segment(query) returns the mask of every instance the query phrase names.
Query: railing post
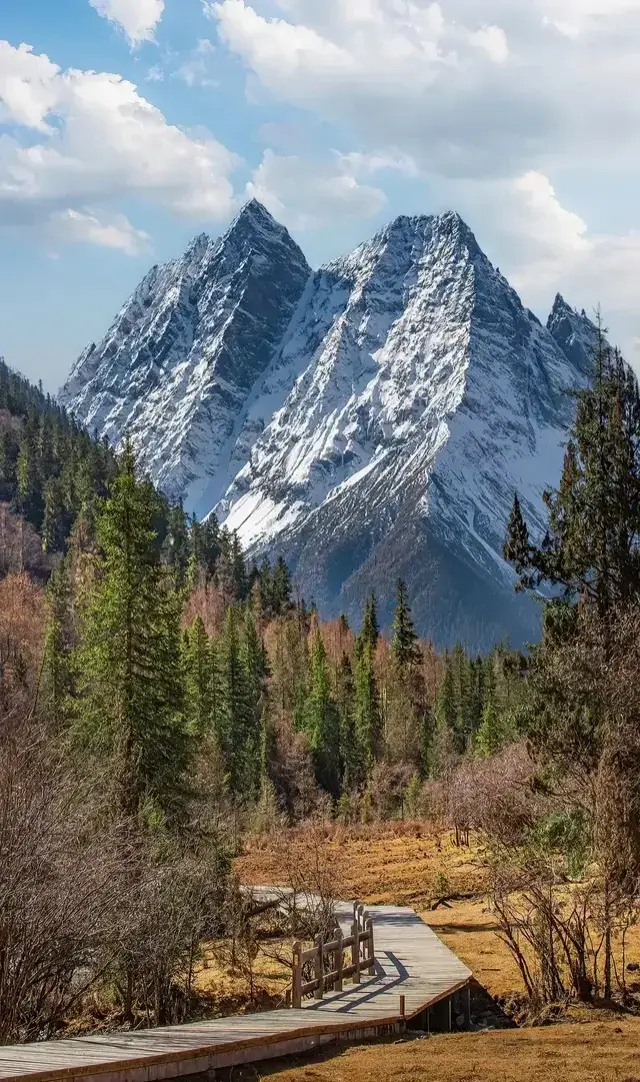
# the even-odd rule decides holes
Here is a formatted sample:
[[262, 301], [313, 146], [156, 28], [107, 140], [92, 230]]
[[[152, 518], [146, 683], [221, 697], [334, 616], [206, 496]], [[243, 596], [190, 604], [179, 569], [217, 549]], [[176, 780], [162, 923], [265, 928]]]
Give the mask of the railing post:
[[336, 935], [338, 946], [336, 952], [336, 967], [337, 977], [335, 983], [335, 990], [339, 991], [343, 991], [343, 947], [342, 943], [343, 937], [341, 929], [339, 928]]
[[367, 950], [368, 960], [370, 964], [369, 973], [373, 967], [371, 964], [375, 960], [374, 939], [373, 919], [369, 918], [366, 923], [366, 929], [368, 934], [367, 945]]
[[352, 953], [352, 966], [354, 967], [353, 984], [360, 984], [360, 930], [359, 921], [356, 919], [352, 925], [352, 934], [353, 938]]
[[301, 959], [302, 945], [298, 940], [293, 946], [292, 992], [292, 1004], [293, 1008], [300, 1009], [302, 1005], [302, 964]]
[[315, 979], [318, 983], [318, 987], [314, 992], [314, 998], [322, 1001], [324, 992], [324, 969], [323, 946], [323, 939], [321, 935], [318, 935], [315, 940], [316, 952], [314, 960], [314, 975]]

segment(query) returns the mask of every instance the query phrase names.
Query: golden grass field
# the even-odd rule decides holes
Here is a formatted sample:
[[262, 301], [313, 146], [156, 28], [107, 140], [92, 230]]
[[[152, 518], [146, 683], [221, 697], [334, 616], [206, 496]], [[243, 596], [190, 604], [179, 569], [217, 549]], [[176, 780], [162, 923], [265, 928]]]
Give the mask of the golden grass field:
[[[429, 1039], [355, 1046], [304, 1061], [262, 1065], [257, 1073], [271, 1082], [640, 1082], [640, 1023], [635, 1021], [611, 1021], [586, 1025], [561, 1025], [550, 1027], [495, 1031], [487, 1033], [433, 1036]], [[244, 1073], [234, 1070], [234, 1081], [257, 1077], [252, 1067]]]
[[[559, 1024], [354, 1046], [301, 1060], [261, 1066], [257, 1074], [274, 1082], [554, 1082], [640, 1082], [640, 1020], [601, 1009], [575, 1007], [564, 1014], [570, 1024]], [[522, 997], [524, 990], [517, 966], [496, 932], [496, 925], [488, 904], [482, 852], [476, 848], [457, 849], [450, 837], [420, 823], [395, 823], [350, 830], [326, 826], [319, 845], [339, 895], [372, 904], [396, 903], [413, 906], [469, 968], [493, 997], [503, 1002]], [[244, 855], [237, 862], [237, 872], [244, 883], [287, 884], [289, 869], [303, 865], [319, 842], [300, 829], [283, 832], [275, 839], [249, 839]], [[477, 897], [451, 902], [449, 907], [430, 908], [446, 880], [450, 893], [474, 893]], [[640, 962], [640, 930], [633, 929], [628, 940], [628, 959]]]
[[[495, 933], [496, 926], [484, 895], [486, 880], [481, 854], [477, 850], [456, 848], [449, 836], [436, 833], [424, 824], [392, 823], [350, 832], [338, 828], [328, 832], [321, 844], [324, 856], [331, 866], [331, 876], [343, 898], [357, 899], [368, 904], [396, 904], [412, 906], [433, 927], [452, 950], [472, 969], [478, 980], [494, 996], [502, 998], [523, 994], [522, 982], [515, 962]], [[309, 860], [310, 837], [303, 831], [291, 830], [269, 843], [264, 839], [250, 839], [244, 856], [239, 859], [236, 867], [241, 880], [248, 884], [286, 884], [287, 868]], [[449, 893], [477, 893], [477, 899], [457, 901], [431, 912], [430, 905], [446, 881]]]
[[[313, 864], [318, 852], [327, 864], [335, 895], [347, 899], [357, 899], [368, 904], [396, 904], [412, 906], [474, 974], [475, 978], [494, 997], [502, 1002], [522, 998], [525, 990], [516, 963], [505, 945], [496, 933], [497, 927], [485, 893], [487, 882], [482, 850], [472, 844], [470, 848], [457, 848], [448, 832], [443, 833], [424, 822], [391, 822], [364, 827], [344, 828], [328, 825], [310, 834], [309, 828], [284, 831], [270, 839], [250, 838], [236, 867], [240, 879], [247, 884], [286, 884], [290, 869]], [[451, 894], [475, 894], [474, 898], [450, 901], [449, 906], [431, 910], [432, 901], [442, 893], [445, 881]], [[628, 932], [626, 960], [640, 962], [640, 926]]]

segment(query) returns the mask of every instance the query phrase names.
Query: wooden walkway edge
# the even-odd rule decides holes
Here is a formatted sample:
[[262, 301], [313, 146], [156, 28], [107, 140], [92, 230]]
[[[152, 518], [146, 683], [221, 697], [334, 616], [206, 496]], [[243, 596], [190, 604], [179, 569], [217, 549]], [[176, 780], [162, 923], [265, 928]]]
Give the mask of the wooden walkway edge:
[[[153, 1082], [198, 1074], [232, 1065], [300, 1053], [329, 1042], [403, 1031], [407, 1023], [468, 987], [472, 974], [410, 908], [376, 905], [367, 909], [374, 922], [377, 970], [358, 985], [345, 985], [342, 991], [330, 992], [298, 1010], [285, 1009], [257, 1014], [240, 1015], [187, 1025], [4, 1047], [0, 1046], [0, 1082], [81, 1082]], [[337, 914], [341, 924], [353, 918], [350, 906], [339, 904]]]

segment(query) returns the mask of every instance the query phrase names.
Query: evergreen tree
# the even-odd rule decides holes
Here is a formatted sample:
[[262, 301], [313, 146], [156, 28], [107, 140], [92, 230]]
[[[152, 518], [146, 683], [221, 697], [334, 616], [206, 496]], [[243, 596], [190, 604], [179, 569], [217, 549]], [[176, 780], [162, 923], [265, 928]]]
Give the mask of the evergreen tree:
[[383, 729], [379, 690], [376, 677], [374, 659], [378, 636], [375, 612], [375, 602], [373, 597], [366, 602], [362, 631], [355, 641], [354, 662], [354, 718], [356, 738], [361, 764], [358, 776], [368, 776], [382, 751]]
[[282, 556], [280, 555], [273, 570], [272, 585], [272, 601], [275, 614], [280, 614], [287, 610], [291, 604], [291, 582], [288, 568]]
[[390, 652], [391, 666], [391, 677], [387, 689], [387, 752], [393, 762], [411, 762], [422, 770], [426, 752], [425, 743], [429, 730], [426, 724], [427, 712], [426, 696], [422, 664], [422, 655], [408, 602], [406, 585], [401, 579], [398, 583], [397, 598]]
[[231, 545], [231, 557], [233, 586], [235, 597], [239, 600], [243, 600], [247, 597], [248, 591], [248, 581], [244, 556], [240, 542], [237, 533], [233, 533]]
[[336, 798], [340, 791], [340, 720], [338, 709], [331, 690], [331, 684], [324, 645], [320, 631], [316, 630], [311, 657], [311, 669], [308, 701], [306, 707], [306, 727], [309, 734], [317, 781], [320, 786]]
[[453, 663], [451, 655], [448, 651], [445, 655], [443, 676], [438, 689], [436, 704], [436, 731], [434, 751], [431, 771], [437, 775], [441, 769], [445, 758], [454, 753], [454, 742], [459, 713]]
[[74, 686], [72, 648], [70, 631], [71, 619], [71, 587], [67, 562], [63, 560], [52, 573], [47, 589], [47, 610], [41, 688], [41, 700], [48, 722], [58, 728], [66, 725], [69, 718]]
[[169, 510], [167, 528], [167, 534], [164, 546], [168, 566], [173, 570], [177, 587], [181, 589], [186, 583], [192, 550], [190, 540], [187, 518], [181, 501]]
[[185, 720], [180, 641], [180, 610], [175, 594], [171, 590], [161, 563], [155, 528], [159, 501], [151, 485], [137, 478], [132, 448], [127, 443], [117, 475], [98, 518], [99, 568], [92, 590], [79, 656], [82, 698], [79, 717], [72, 733], [75, 743], [82, 742], [95, 756], [99, 764], [113, 779], [120, 811], [133, 816], [147, 809], [169, 820], [183, 813], [192, 745]]
[[408, 597], [406, 583], [402, 580], [398, 580], [397, 589], [397, 602], [395, 611], [392, 631], [391, 654], [398, 668], [405, 671], [420, 661], [420, 652], [418, 644], [418, 639], [411, 616], [411, 611], [408, 604]]
[[379, 637], [379, 628], [377, 616], [377, 605], [375, 595], [372, 593], [366, 603], [363, 624], [360, 636], [361, 642], [369, 647], [373, 652], [377, 648]]
[[212, 684], [211, 655], [208, 638], [204, 624], [200, 616], [196, 617], [186, 636], [185, 655], [186, 692], [187, 716], [189, 720], [191, 731], [200, 738], [210, 735], [213, 729], [212, 706]]
[[355, 712], [355, 689], [352, 666], [347, 653], [343, 652], [338, 668], [336, 686], [336, 699], [339, 713], [340, 733], [341, 780], [343, 790], [350, 790], [363, 779], [363, 764], [356, 731]]
[[219, 666], [221, 699], [219, 729], [220, 745], [228, 776], [228, 783], [232, 795], [244, 801], [255, 797], [254, 786], [256, 761], [259, 755], [259, 730], [256, 726], [251, 699], [251, 692], [239, 629], [238, 615], [234, 606], [229, 606], [219, 647]]
[[572, 605], [582, 598], [595, 602], [600, 616], [640, 596], [640, 398], [636, 378], [618, 353], [609, 349], [601, 325], [595, 359], [595, 379], [592, 387], [577, 394], [577, 416], [572, 428], [559, 489], [544, 494], [549, 511], [548, 533], [540, 547], [532, 543], [516, 496], [504, 553], [519, 575], [521, 588], [537, 589], [544, 583], [563, 589], [565, 601]]

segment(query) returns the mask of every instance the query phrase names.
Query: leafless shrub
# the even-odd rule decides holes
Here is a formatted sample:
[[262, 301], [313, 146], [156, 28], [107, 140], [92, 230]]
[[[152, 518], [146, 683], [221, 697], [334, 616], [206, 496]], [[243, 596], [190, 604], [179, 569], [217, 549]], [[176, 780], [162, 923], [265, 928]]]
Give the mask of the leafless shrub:
[[14, 720], [9, 733], [7, 723], [0, 741], [0, 1043], [39, 1039], [53, 1034], [74, 1005], [104, 975], [116, 955], [118, 929], [127, 905], [129, 868], [120, 851], [117, 826], [107, 830], [98, 826], [100, 809], [92, 802], [90, 790], [80, 793], [76, 783], [35, 725], [19, 724]]

